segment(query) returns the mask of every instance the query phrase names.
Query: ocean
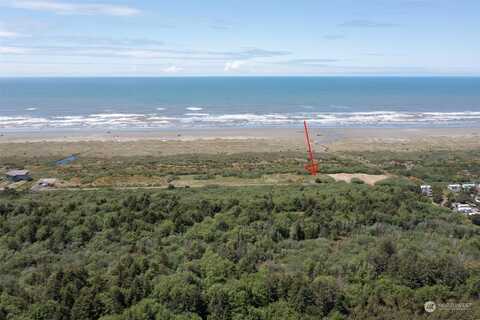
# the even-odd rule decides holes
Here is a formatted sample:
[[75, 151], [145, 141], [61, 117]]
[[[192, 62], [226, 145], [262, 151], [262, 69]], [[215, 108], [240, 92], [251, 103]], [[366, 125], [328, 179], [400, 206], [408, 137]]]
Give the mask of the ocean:
[[171, 77], [167, 78], [0, 78], [0, 130], [6, 131], [10, 130], [145, 129], [242, 127], [299, 127], [306, 118], [313, 127], [480, 127], [480, 78], [470, 77], [242, 77]]

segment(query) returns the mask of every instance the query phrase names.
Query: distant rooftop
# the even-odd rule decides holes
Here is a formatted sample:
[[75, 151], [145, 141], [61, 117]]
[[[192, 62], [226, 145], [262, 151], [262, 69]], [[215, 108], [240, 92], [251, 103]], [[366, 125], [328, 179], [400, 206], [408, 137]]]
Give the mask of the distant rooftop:
[[25, 176], [29, 174], [29, 171], [27, 170], [11, 170], [6, 173], [7, 176]]

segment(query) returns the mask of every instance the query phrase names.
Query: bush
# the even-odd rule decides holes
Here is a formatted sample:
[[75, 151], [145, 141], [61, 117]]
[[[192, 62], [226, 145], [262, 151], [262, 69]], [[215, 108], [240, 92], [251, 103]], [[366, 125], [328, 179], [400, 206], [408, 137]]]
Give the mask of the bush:
[[473, 224], [478, 225], [476, 226], [480, 226], [480, 214], [476, 214], [474, 215], [470, 215], [469, 217]]
[[325, 175], [321, 175], [315, 179], [315, 182], [318, 184], [331, 183], [335, 182], [335, 179], [329, 176]]
[[350, 182], [353, 184], [364, 184], [366, 183], [362, 180], [358, 178], [354, 177], [355, 178], [352, 178]]
[[201, 174], [203, 175], [198, 175], [194, 176], [193, 180], [209, 180], [217, 178], [214, 176], [216, 175], [210, 174]]

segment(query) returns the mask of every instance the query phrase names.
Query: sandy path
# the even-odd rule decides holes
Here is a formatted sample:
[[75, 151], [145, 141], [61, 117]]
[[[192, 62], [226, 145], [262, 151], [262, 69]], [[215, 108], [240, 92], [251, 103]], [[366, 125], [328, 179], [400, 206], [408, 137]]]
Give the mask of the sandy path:
[[386, 179], [390, 177], [387, 175], [379, 175], [359, 174], [361, 173], [355, 174], [340, 173], [338, 174], [329, 174], [327, 175], [333, 178], [337, 181], [344, 181], [350, 183], [352, 179], [356, 178], [361, 180], [367, 184], [372, 185], [376, 184], [378, 182]]

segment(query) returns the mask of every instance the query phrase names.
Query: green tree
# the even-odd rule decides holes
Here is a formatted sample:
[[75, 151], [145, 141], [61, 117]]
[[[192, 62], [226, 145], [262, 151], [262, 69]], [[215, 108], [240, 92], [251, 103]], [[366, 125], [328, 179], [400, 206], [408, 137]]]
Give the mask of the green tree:
[[200, 280], [191, 273], [187, 272], [182, 273], [178, 273], [171, 276], [165, 276], [159, 279], [158, 284], [155, 289], [156, 295], [161, 303], [162, 303], [170, 309], [178, 313], [190, 312], [202, 315], [206, 315], [206, 307], [200, 284]]
[[232, 307], [228, 291], [220, 284], [216, 284], [209, 288], [207, 293], [208, 301], [208, 320], [226, 320], [231, 319], [232, 315]]
[[230, 261], [222, 257], [210, 250], [207, 250], [200, 261], [200, 265], [203, 277], [208, 288], [215, 283], [221, 283], [226, 281], [233, 273], [235, 269], [235, 265]]
[[60, 320], [64, 318], [64, 312], [61, 307], [58, 303], [51, 300], [41, 303], [34, 304], [31, 308], [31, 314], [33, 320]]

